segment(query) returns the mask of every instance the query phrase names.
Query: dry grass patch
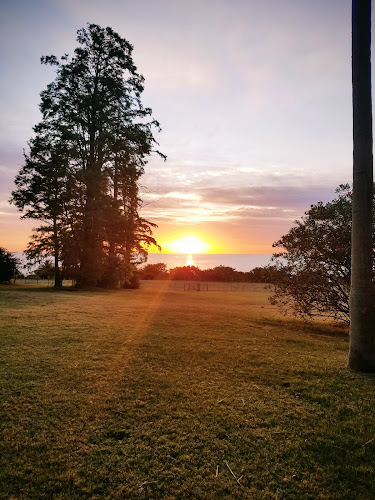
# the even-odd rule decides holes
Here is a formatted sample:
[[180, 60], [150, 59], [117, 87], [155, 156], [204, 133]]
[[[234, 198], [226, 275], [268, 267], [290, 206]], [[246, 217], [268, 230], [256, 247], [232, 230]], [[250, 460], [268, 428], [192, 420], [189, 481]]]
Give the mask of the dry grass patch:
[[[167, 281], [136, 291], [98, 292], [56, 292], [26, 287], [0, 288], [1, 365], [2, 433], [1, 468], [2, 498], [297, 498], [369, 499], [375, 497], [373, 466], [375, 457], [374, 378], [350, 373], [346, 368], [347, 336], [343, 329], [327, 324], [308, 324], [281, 319], [267, 302], [267, 293], [262, 290], [250, 293], [194, 292], [169, 291]], [[239, 480], [240, 486], [229, 471], [228, 465]]]

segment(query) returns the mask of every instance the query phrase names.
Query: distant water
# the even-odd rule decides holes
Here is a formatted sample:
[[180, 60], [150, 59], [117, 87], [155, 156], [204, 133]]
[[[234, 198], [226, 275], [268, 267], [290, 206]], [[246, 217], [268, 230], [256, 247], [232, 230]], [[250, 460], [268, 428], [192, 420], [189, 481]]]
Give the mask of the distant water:
[[[247, 272], [256, 267], [261, 267], [269, 264], [272, 254], [195, 254], [191, 255], [181, 254], [169, 254], [149, 253], [147, 262], [148, 264], [163, 263], [170, 269], [177, 267], [189, 265], [193, 265], [201, 269], [213, 268], [222, 265], [231, 267], [239, 271]], [[25, 256], [21, 253], [13, 254], [20, 259], [22, 264], [26, 263]]]
[[213, 268], [222, 265], [232, 267], [239, 271], [247, 272], [256, 267], [261, 267], [269, 264], [272, 254], [195, 254], [191, 255], [177, 254], [167, 254], [149, 253], [147, 264], [164, 263], [169, 269], [187, 265], [193, 265], [201, 269]]

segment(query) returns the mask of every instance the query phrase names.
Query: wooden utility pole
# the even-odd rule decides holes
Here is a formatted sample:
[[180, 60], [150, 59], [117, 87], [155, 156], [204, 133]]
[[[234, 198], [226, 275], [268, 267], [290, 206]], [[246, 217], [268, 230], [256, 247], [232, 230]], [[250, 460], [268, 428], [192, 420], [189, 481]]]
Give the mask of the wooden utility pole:
[[371, 0], [352, 0], [352, 78], [353, 100], [353, 204], [352, 227], [351, 280], [350, 303], [350, 336], [349, 367], [354, 370], [364, 372], [375, 372], [374, 302], [374, 296], [372, 286], [372, 269], [373, 253], [372, 230], [373, 178], [372, 102], [371, 93]]

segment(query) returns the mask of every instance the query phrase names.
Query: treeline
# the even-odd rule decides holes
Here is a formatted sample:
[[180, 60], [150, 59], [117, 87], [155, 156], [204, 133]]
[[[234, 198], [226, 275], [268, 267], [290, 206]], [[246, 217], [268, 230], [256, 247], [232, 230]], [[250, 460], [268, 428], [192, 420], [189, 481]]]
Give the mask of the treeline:
[[232, 267], [220, 265], [210, 269], [206, 269], [202, 270], [195, 266], [186, 266], [178, 267], [168, 270], [164, 263], [159, 263], [155, 264], [148, 264], [141, 268], [139, 272], [140, 279], [147, 280], [173, 280], [196, 281], [238, 282], [272, 283], [274, 275], [276, 271], [274, 267], [270, 266], [264, 267], [257, 267], [247, 272], [238, 271]]
[[66, 54], [59, 59], [53, 55], [41, 57], [42, 63], [56, 67], [56, 78], [41, 94], [40, 110], [43, 118], [34, 128], [34, 135], [29, 142], [29, 151], [25, 153], [24, 163], [15, 180], [16, 186], [11, 200], [23, 213], [23, 218], [33, 219], [40, 224], [35, 229], [26, 253], [31, 263], [41, 262], [49, 256], [53, 257], [55, 286], [61, 286], [63, 276], [73, 278], [80, 287], [107, 287], [130, 286], [136, 268], [134, 263], [146, 260], [148, 244], [157, 244], [152, 235], [154, 224], [139, 215], [141, 204], [139, 182], [149, 155], [154, 152], [162, 156], [155, 148], [157, 144], [153, 136], [153, 129], [160, 130], [159, 124], [151, 117], [152, 109], [143, 107], [141, 97], [144, 87], [144, 77], [138, 73], [132, 57], [133, 46], [111, 29], [89, 24], [87, 28], [79, 30], [77, 40], [79, 44], [71, 58]]

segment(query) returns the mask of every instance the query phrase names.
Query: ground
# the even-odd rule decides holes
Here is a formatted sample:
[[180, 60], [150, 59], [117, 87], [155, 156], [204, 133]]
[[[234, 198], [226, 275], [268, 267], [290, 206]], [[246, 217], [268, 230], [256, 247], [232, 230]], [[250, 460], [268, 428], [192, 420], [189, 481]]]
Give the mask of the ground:
[[186, 498], [203, 499], [239, 498], [260, 499], [375, 499], [374, 463], [375, 459], [375, 377], [351, 373], [346, 367], [348, 343], [346, 327], [326, 323], [304, 323], [282, 318], [267, 301], [267, 293], [260, 284], [244, 291], [190, 292], [170, 289], [168, 282], [147, 283], [139, 290], [84, 292], [25, 286], [0, 286], [1, 402], [0, 498], [15, 499], [153, 498], [178, 499]]

